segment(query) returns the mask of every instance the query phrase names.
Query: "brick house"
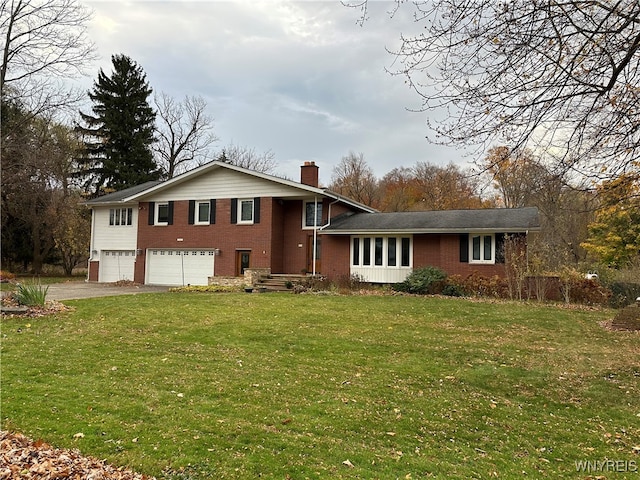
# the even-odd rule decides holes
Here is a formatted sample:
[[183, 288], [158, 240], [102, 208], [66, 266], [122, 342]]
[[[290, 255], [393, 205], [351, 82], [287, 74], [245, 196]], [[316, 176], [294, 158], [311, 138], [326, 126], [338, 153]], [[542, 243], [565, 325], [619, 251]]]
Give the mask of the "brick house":
[[476, 270], [484, 274], [501, 274], [500, 243], [505, 233], [526, 234], [539, 228], [536, 208], [466, 211], [383, 213], [318, 186], [318, 167], [311, 161], [301, 166], [300, 183], [215, 161], [163, 182], [151, 182], [90, 200], [86, 204], [92, 211], [91, 252], [88, 277], [89, 281], [110, 282], [124, 279], [147, 284], [178, 285], [206, 285], [211, 277], [243, 276], [245, 269], [265, 269], [274, 274], [320, 273], [330, 278], [356, 274], [371, 282], [388, 283], [402, 281], [416, 266], [429, 265], [441, 267], [449, 273], [464, 273]]

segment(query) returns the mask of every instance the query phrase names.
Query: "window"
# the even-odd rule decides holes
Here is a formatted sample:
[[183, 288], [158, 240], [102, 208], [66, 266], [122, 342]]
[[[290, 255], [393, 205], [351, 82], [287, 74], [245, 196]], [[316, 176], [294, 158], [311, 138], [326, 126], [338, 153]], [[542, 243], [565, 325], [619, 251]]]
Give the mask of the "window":
[[322, 226], [322, 202], [309, 201], [305, 203], [304, 222], [303, 227], [307, 228], [311, 228], [315, 226]]
[[168, 202], [164, 203], [156, 203], [156, 225], [167, 225], [169, 221], [169, 203]]
[[237, 223], [253, 223], [254, 215], [254, 199], [242, 199], [238, 201], [240, 208], [240, 215]]
[[132, 208], [119, 208], [117, 209], [110, 209], [109, 216], [109, 226], [132, 226]]
[[203, 201], [201, 202], [196, 202], [196, 219], [195, 224], [210, 224], [210, 201]]
[[353, 237], [352, 241], [351, 260], [352, 266], [362, 266], [371, 268], [382, 267], [411, 267], [411, 238], [407, 237]]
[[393, 238], [388, 238], [388, 265], [391, 266], [396, 266], [397, 260], [397, 253], [396, 238], [392, 237]]
[[470, 234], [469, 251], [469, 255], [470, 263], [495, 263], [495, 243], [493, 234]]
[[379, 266], [383, 265], [383, 238], [381, 237], [376, 237], [374, 241], [374, 265]]
[[360, 238], [355, 237], [357, 238], [353, 238], [353, 255], [352, 264], [356, 266], [360, 264]]
[[363, 260], [362, 264], [366, 266], [370, 265], [371, 263], [371, 238], [364, 238], [363, 241]]
[[410, 266], [410, 238], [404, 237], [401, 241], [401, 266], [406, 267]]

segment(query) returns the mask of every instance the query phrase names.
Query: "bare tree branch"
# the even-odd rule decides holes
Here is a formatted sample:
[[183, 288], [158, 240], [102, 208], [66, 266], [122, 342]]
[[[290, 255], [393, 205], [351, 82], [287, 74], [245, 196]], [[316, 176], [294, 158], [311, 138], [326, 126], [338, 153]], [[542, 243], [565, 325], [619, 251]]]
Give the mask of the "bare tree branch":
[[157, 142], [153, 147], [166, 177], [170, 178], [189, 169], [202, 164], [209, 160], [209, 149], [218, 139], [213, 132], [213, 119], [206, 114], [207, 105], [205, 100], [201, 97], [192, 97], [186, 96], [182, 103], [164, 93], [154, 96], [158, 121], [156, 127]]
[[19, 95], [32, 111], [58, 108], [62, 102], [76, 101], [78, 97], [74, 92], [66, 92], [59, 80], [84, 74], [87, 67], [96, 57], [93, 44], [86, 35], [86, 25], [93, 13], [76, 0], [0, 0], [0, 37], [3, 43], [0, 68], [0, 96]]
[[[476, 146], [481, 153], [493, 144], [506, 144], [516, 148], [530, 147], [542, 154], [555, 155], [557, 169], [594, 177], [607, 178], [631, 171], [640, 176], [640, 5], [636, 0], [518, 0], [512, 1], [478, 0], [419, 0], [412, 3], [416, 22], [423, 26], [422, 33], [411, 36], [401, 36], [402, 46], [394, 53], [398, 67], [390, 73], [404, 77], [407, 83], [422, 99], [421, 111], [437, 113], [427, 123], [433, 133], [429, 138], [436, 143]], [[356, 5], [366, 15], [366, 5], [359, 1]], [[398, 0], [397, 7], [404, 8], [404, 1]]]

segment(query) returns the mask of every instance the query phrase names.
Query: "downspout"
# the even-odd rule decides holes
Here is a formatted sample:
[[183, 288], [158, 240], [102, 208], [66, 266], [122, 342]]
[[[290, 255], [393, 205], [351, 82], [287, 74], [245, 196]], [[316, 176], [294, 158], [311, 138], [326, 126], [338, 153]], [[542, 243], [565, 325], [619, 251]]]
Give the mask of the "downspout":
[[323, 225], [320, 229], [321, 230], [331, 225], [331, 206], [335, 204], [340, 202], [340, 200], [335, 200], [329, 204], [328, 213], [328, 219], [327, 224]]
[[312, 274], [315, 278], [316, 272], [316, 267], [317, 245], [317, 195], [314, 198], [314, 217], [313, 240], [312, 263]]
[[94, 243], [95, 227], [95, 210], [91, 207], [91, 236], [90, 234], [91, 240], [90, 245], [88, 262], [87, 269], [87, 275], [85, 280], [88, 284], [90, 277], [91, 264], [93, 257]]

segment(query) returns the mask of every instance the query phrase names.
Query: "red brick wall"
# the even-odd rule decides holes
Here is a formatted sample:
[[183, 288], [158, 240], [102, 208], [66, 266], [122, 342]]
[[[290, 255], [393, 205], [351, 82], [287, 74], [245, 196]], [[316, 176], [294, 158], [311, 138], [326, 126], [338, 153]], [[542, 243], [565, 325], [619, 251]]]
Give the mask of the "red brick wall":
[[324, 235], [322, 238], [322, 264], [321, 273], [331, 279], [333, 279], [344, 276], [349, 276], [350, 272], [350, 236], [346, 235]]
[[219, 199], [216, 204], [216, 223], [212, 225], [188, 225], [188, 201], [175, 201], [174, 207], [173, 225], [159, 226], [147, 224], [149, 203], [141, 203], [138, 230], [138, 248], [142, 249], [145, 253], [137, 258], [135, 276], [137, 282], [144, 282], [145, 256], [147, 248], [219, 248], [221, 252], [215, 261], [215, 275], [230, 276], [236, 275], [236, 250], [251, 250], [251, 268], [271, 267], [272, 243], [272, 198], [261, 198], [260, 223], [248, 225], [231, 223], [231, 199]]
[[302, 270], [307, 268], [307, 246], [308, 236], [312, 231], [302, 230], [302, 217], [303, 201], [300, 200], [284, 202], [283, 211], [283, 231], [288, 233], [283, 236], [282, 253], [283, 258], [282, 273], [290, 273], [299, 274]]
[[[231, 224], [231, 199], [219, 199], [216, 204], [216, 223], [212, 225], [188, 225], [188, 201], [175, 201], [174, 207], [173, 225], [162, 226], [148, 225], [148, 203], [141, 203], [138, 230], [138, 246], [144, 253], [137, 257], [135, 269], [135, 282], [144, 283], [146, 250], [150, 248], [217, 248], [222, 251], [215, 261], [215, 274], [223, 276], [233, 276], [236, 272], [236, 250], [251, 250], [251, 268], [271, 267], [272, 273], [299, 273], [308, 267], [308, 243], [313, 234], [313, 230], [302, 229], [304, 201], [300, 200], [288, 200], [268, 198], [261, 198], [260, 223], [251, 225]], [[329, 202], [325, 200], [323, 206], [323, 225], [327, 220]], [[337, 208], [334, 204], [331, 214], [342, 213], [346, 208]], [[325, 260], [328, 256], [323, 246], [321, 270]]]
[[464, 262], [460, 262], [460, 257], [459, 234], [444, 234], [440, 235], [430, 234], [426, 235], [414, 235], [414, 268], [429, 266], [434, 266], [440, 268], [450, 275], [459, 275], [466, 276], [476, 272], [484, 276], [505, 275], [504, 264], [477, 264]]

